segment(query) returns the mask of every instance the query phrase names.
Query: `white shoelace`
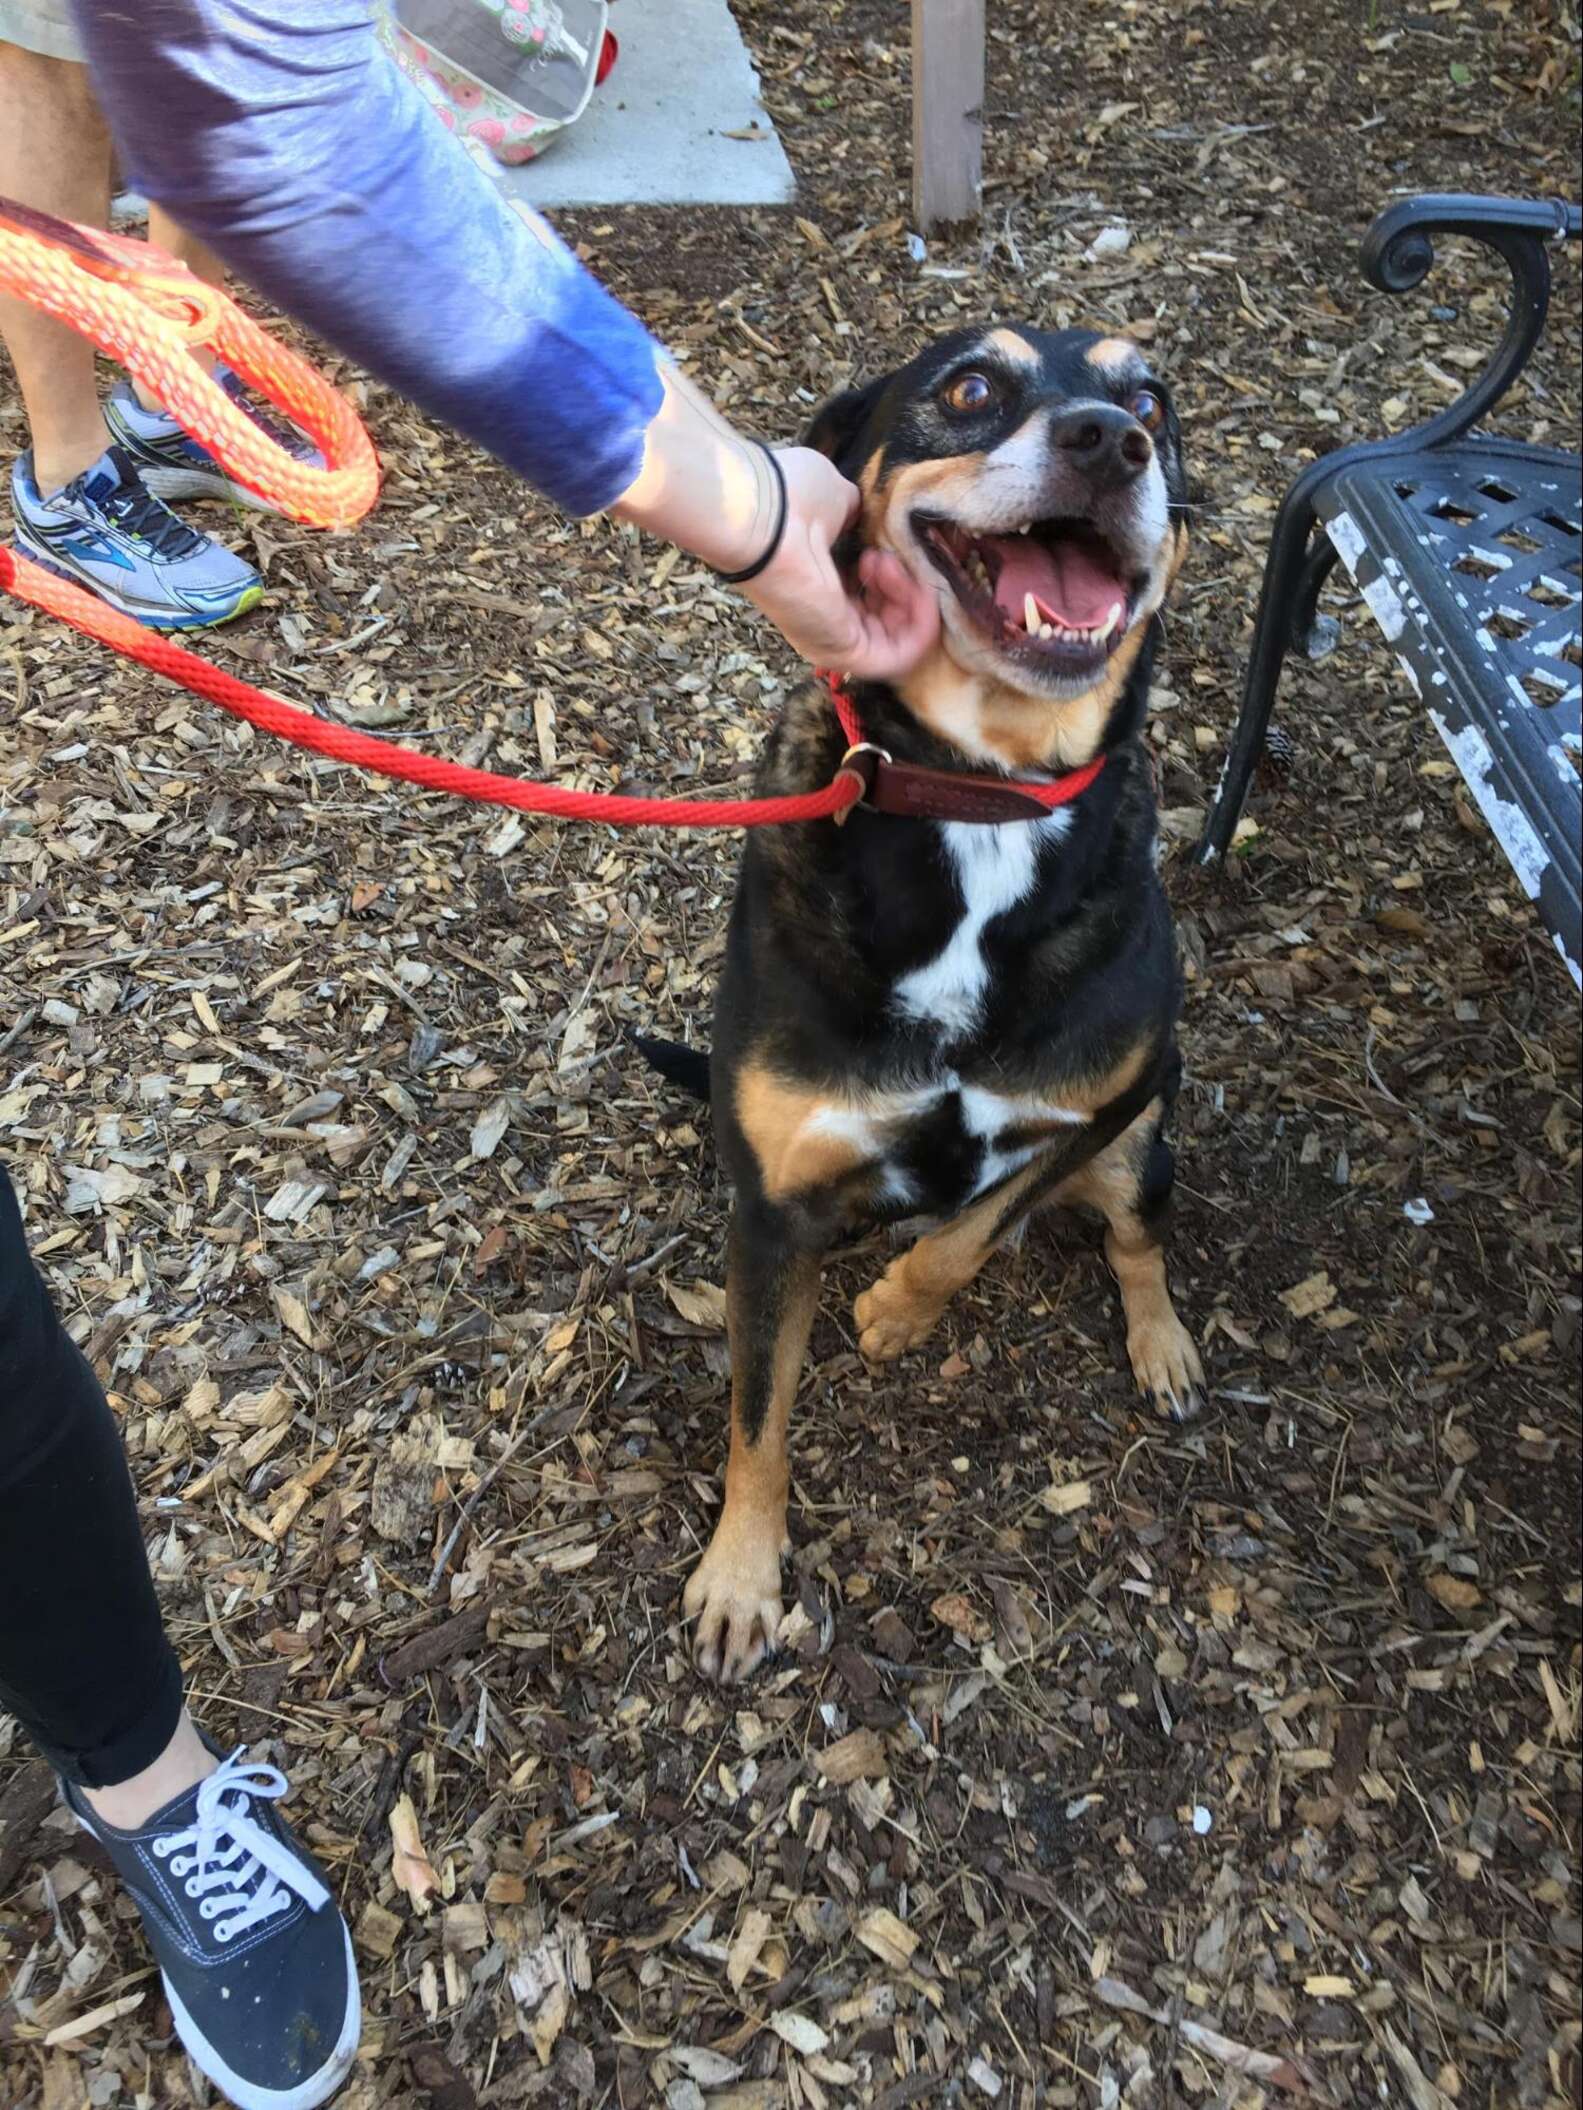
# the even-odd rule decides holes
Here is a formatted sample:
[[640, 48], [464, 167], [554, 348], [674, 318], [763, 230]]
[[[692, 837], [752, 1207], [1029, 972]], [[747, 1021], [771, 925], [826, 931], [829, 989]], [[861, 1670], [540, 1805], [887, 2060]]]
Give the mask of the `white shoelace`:
[[198, 1787], [194, 1825], [186, 1830], [154, 1837], [152, 1851], [169, 1866], [206, 1921], [213, 1922], [216, 1940], [224, 1945], [263, 1920], [290, 1909], [295, 1895], [316, 1912], [329, 1902], [329, 1891], [285, 1845], [252, 1818], [249, 1807], [252, 1800], [271, 1801], [284, 1795], [288, 1784], [284, 1775], [271, 1765], [245, 1765], [242, 1746]]

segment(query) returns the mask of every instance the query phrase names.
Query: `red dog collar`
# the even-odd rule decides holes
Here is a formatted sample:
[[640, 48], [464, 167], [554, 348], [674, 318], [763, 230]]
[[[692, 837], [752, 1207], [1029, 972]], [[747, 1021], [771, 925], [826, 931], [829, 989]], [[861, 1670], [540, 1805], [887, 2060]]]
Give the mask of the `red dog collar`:
[[866, 739], [852, 699], [840, 674], [818, 669], [818, 678], [826, 686], [848, 743], [839, 774], [854, 776], [862, 787], [859, 799], [835, 817], [840, 824], [859, 804], [879, 813], [937, 820], [987, 824], [1037, 819], [1075, 799], [1097, 779], [1106, 762], [1103, 754], [1081, 768], [1052, 779], [1030, 782], [980, 774], [953, 772], [894, 760], [889, 753]]

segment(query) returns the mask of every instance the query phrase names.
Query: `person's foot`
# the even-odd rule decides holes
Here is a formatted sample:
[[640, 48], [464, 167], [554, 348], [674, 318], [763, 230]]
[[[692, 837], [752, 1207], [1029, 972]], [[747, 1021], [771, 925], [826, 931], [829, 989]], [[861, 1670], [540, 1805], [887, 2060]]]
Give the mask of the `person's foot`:
[[163, 630], [193, 630], [227, 622], [257, 604], [264, 590], [259, 573], [243, 559], [183, 522], [148, 488], [123, 448], [114, 445], [63, 488], [45, 496], [37, 487], [31, 453], [23, 454], [13, 468], [11, 487], [18, 548], [44, 566], [99, 595], [106, 603], [147, 626]]
[[[214, 455], [163, 409], [143, 406], [131, 381], [124, 378], [115, 384], [104, 411], [112, 437], [126, 450], [150, 490], [163, 499], [219, 499], [261, 511], [278, 511], [269, 501], [231, 479]], [[216, 367], [214, 377], [255, 425], [296, 460], [317, 469], [325, 466], [324, 457], [310, 439], [291, 424], [250, 400], [239, 377], [223, 364]]]
[[312, 2110], [333, 2095], [353, 2065], [362, 2026], [359, 1987], [349, 1934], [320, 1870], [270, 1805], [287, 1790], [285, 1776], [271, 1766], [246, 1764], [241, 1750], [135, 1830], [118, 1829], [93, 1812], [82, 1791], [63, 1783], [63, 1794], [79, 1822], [107, 1851], [141, 1914], [181, 2042], [198, 2067], [238, 2110]]

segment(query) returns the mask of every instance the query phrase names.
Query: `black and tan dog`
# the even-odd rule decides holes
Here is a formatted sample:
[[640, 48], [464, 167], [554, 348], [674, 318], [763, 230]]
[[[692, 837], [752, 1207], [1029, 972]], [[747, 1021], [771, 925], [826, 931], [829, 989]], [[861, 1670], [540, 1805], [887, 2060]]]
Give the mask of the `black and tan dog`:
[[[828, 404], [809, 435], [863, 490], [859, 544], [890, 549], [939, 593], [941, 643], [908, 680], [854, 691], [866, 739], [898, 760], [971, 775], [1037, 782], [1105, 757], [1094, 782], [1059, 810], [991, 825], [875, 815], [758, 831], [748, 838], [719, 987], [711, 1064], [669, 1043], [644, 1043], [657, 1066], [712, 1097], [719, 1149], [735, 1194], [727, 1276], [733, 1406], [723, 1514], [685, 1595], [703, 1671], [730, 1679], [750, 1672], [776, 1638], [786, 1537], [787, 1422], [815, 1310], [822, 1251], [861, 1224], [926, 1215], [938, 1222], [855, 1300], [862, 1353], [887, 1360], [922, 1342], [945, 1305], [1038, 1205], [1088, 1203], [1103, 1215], [1137, 1383], [1167, 1412], [1191, 1412], [1201, 1364], [1168, 1295], [1158, 1224], [1173, 1178], [1163, 1127], [1175, 1090], [1179, 976], [1170, 917], [1156, 871], [1156, 803], [1141, 736], [1160, 607], [1186, 551], [1185, 488], [1176, 413], [1130, 341], [999, 327], [949, 337], [894, 374]], [[847, 746], [826, 690], [812, 683], [792, 696], [762, 760], [763, 795], [812, 790], [830, 782]]]

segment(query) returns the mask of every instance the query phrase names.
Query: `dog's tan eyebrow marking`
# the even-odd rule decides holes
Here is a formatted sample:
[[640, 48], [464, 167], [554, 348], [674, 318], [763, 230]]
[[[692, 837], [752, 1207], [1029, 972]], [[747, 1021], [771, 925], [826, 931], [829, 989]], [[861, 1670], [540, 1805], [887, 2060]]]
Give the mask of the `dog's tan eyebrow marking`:
[[980, 350], [995, 353], [1012, 364], [1024, 366], [1037, 366], [1039, 355], [1030, 341], [1018, 331], [1005, 326], [998, 326], [987, 333]]
[[1088, 350], [1086, 356], [1088, 363], [1104, 372], [1113, 374], [1123, 372], [1130, 368], [1143, 366], [1139, 347], [1130, 339], [1119, 337], [1103, 338]]

